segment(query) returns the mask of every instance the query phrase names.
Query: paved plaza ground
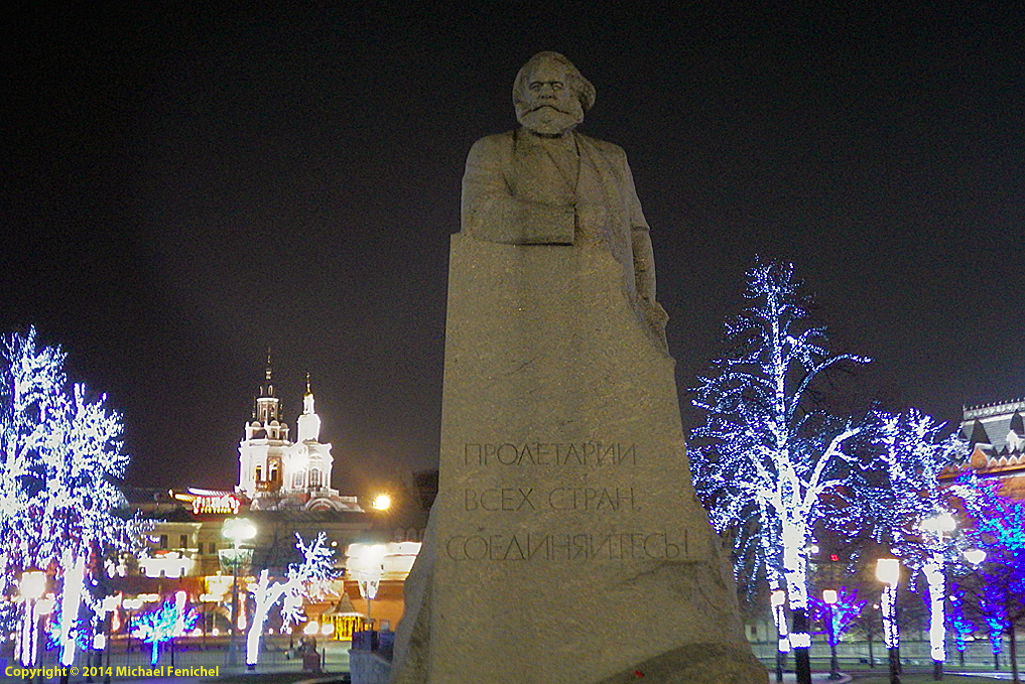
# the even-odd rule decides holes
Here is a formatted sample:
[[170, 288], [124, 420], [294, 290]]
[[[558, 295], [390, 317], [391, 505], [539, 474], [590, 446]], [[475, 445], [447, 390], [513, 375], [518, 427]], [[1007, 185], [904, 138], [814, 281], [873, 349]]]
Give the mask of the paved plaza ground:
[[[114, 674], [110, 680], [116, 684], [197, 684], [201, 682], [213, 684], [290, 684], [324, 679], [337, 681], [349, 672], [349, 642], [320, 642], [319, 647], [323, 662], [323, 673], [303, 671], [301, 660], [289, 658], [288, 641], [277, 642], [272, 639], [263, 653], [256, 671], [251, 673], [244, 665], [226, 666], [226, 651], [222, 645], [195, 643], [174, 650], [174, 664], [175, 668], [198, 668], [217, 669], [214, 676], [131, 677], [117, 676], [118, 667], [149, 667], [150, 651], [136, 644], [130, 653], [116, 648], [111, 653], [110, 665]], [[963, 668], [954, 663], [947, 665], [943, 681], [959, 684], [993, 684], [1011, 679], [1008, 665], [1004, 664], [1001, 671], [993, 671], [992, 663], [982, 659]], [[871, 668], [865, 663], [841, 660], [840, 665], [844, 675], [839, 684], [852, 681], [856, 684], [889, 684], [890, 678], [882, 662]], [[931, 667], [922, 663], [907, 663], [901, 678], [902, 684], [924, 684], [932, 681]], [[828, 661], [812, 659], [813, 681], [817, 684], [828, 684]], [[69, 676], [69, 684], [89, 684], [86, 676]], [[164, 651], [158, 664], [166, 667], [171, 664], [170, 652]], [[784, 672], [784, 682], [795, 682], [793, 672]], [[103, 684], [103, 676], [93, 678], [93, 684]], [[56, 684], [60, 677], [53, 677], [45, 681]], [[770, 684], [775, 682], [775, 674], [770, 672]], [[1, 681], [23, 681], [7, 677]], [[772, 663], [763, 658], [767, 665]]]

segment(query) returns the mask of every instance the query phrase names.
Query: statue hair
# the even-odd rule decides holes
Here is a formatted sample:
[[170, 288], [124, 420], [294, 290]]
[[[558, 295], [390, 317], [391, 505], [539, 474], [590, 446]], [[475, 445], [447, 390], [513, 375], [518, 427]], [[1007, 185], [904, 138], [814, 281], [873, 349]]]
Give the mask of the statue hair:
[[543, 60], [549, 59], [567, 67], [569, 86], [580, 101], [583, 111], [588, 111], [594, 104], [596, 97], [595, 87], [584, 77], [570, 60], [561, 54], [553, 51], [543, 51], [534, 55], [521, 67], [515, 79], [513, 89], [513, 104], [519, 104], [524, 98], [529, 85], [527, 79], [534, 66]]

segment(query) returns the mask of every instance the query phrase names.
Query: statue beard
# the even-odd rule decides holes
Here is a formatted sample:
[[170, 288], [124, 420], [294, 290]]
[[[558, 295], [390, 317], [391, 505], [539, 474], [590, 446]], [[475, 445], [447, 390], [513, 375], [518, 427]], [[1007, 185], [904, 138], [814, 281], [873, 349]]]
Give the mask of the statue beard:
[[573, 129], [577, 125], [583, 121], [583, 109], [578, 103], [572, 112], [567, 112], [556, 108], [550, 105], [540, 105], [526, 111], [518, 106], [518, 120], [525, 128], [538, 135], [545, 137], [558, 137]]

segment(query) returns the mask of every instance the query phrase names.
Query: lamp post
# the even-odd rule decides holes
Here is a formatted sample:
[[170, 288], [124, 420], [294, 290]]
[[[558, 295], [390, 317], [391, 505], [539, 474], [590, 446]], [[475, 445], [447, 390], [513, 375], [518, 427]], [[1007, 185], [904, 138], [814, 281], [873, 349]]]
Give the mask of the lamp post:
[[375, 598], [384, 572], [383, 561], [387, 551], [387, 546], [380, 544], [370, 545], [354, 544], [350, 546], [349, 554], [351, 561], [351, 571], [357, 582], [360, 593], [367, 601], [367, 621], [369, 630], [373, 632], [373, 621], [371, 613], [372, 600]]
[[125, 664], [129, 666], [129, 654], [131, 653], [132, 623], [133, 612], [138, 610], [143, 606], [144, 602], [140, 598], [123, 599], [122, 604], [126, 612], [126, 635], [127, 639]]
[[986, 552], [980, 549], [969, 549], [963, 552], [963, 556], [976, 570], [981, 563], [985, 561], [986, 556]]
[[944, 534], [953, 533], [956, 528], [956, 521], [950, 513], [945, 511], [924, 520], [920, 524], [923, 534], [927, 556], [922, 569], [928, 585], [930, 612], [930, 650], [933, 663], [933, 679], [937, 681], [942, 680], [945, 657], [945, 630], [944, 609], [946, 594], [944, 570]]
[[775, 589], [770, 596], [770, 601], [773, 611], [774, 621], [777, 627], [777, 637], [778, 641], [776, 657], [776, 682], [783, 682], [783, 662], [786, 654], [789, 650], [789, 639], [786, 629], [785, 605], [786, 601], [786, 592], [782, 589]]
[[227, 658], [227, 665], [237, 665], [238, 610], [239, 606], [238, 585], [238, 576], [239, 566], [251, 561], [252, 549], [240, 549], [240, 543], [255, 538], [257, 529], [249, 520], [242, 518], [230, 518], [225, 520], [221, 535], [233, 542], [233, 549], [223, 549], [218, 553], [222, 563], [230, 564], [232, 571], [232, 595], [231, 620]]
[[833, 589], [825, 589], [822, 593], [823, 601], [827, 608], [826, 623], [827, 621], [827, 638], [830, 646], [831, 658], [829, 680], [835, 680], [840, 678], [836, 647], [836, 638], [834, 618], [834, 605], [837, 603], [838, 597], [837, 591]]
[[885, 584], [881, 601], [881, 608], [884, 631], [884, 641], [888, 650], [890, 684], [900, 684], [899, 635], [896, 604], [897, 594], [897, 586], [900, 576], [900, 567], [899, 560], [891, 557], [881, 558], [877, 561], [876, 575], [879, 580]]
[[20, 661], [23, 667], [31, 668], [36, 665], [38, 658], [38, 637], [37, 612], [36, 607], [38, 602], [46, 592], [47, 577], [45, 572], [37, 570], [29, 570], [22, 573], [21, 579], [19, 584], [20, 594], [25, 603], [25, 613], [21, 631], [20, 646]]
[[106, 635], [105, 635], [103, 651], [100, 656], [102, 665], [102, 659], [105, 654], [106, 666], [104, 670], [104, 684], [110, 684], [111, 680], [110, 666], [110, 662], [112, 646], [112, 628], [113, 614], [121, 603], [122, 597], [119, 593], [115, 595], [110, 595], [104, 598], [101, 605], [104, 613], [104, 624]]

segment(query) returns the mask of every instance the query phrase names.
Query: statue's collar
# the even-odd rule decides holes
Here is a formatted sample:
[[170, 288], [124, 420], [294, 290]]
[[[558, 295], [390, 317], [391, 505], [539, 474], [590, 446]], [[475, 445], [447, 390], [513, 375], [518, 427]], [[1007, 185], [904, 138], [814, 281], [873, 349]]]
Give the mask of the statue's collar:
[[522, 126], [516, 133], [516, 138], [519, 143], [523, 144], [550, 147], [555, 147], [564, 146], [568, 148], [576, 149], [578, 141], [578, 135], [574, 128], [568, 130], [560, 136], [549, 136], [538, 134]]

